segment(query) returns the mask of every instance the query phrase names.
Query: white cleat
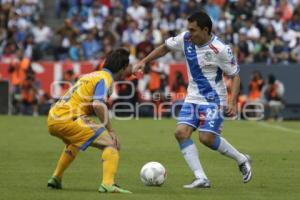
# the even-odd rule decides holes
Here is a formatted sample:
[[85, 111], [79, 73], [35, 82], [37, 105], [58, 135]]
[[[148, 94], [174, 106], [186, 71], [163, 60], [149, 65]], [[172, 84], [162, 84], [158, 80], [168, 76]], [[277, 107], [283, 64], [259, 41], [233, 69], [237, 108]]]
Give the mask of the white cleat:
[[252, 178], [251, 163], [251, 159], [249, 155], [245, 154], [245, 155], [247, 159], [245, 162], [239, 165], [239, 169], [241, 172], [243, 176], [243, 181], [244, 183], [248, 183], [251, 179]]
[[187, 189], [198, 188], [210, 188], [211, 186], [209, 180], [205, 179], [194, 179], [192, 183], [187, 185], [182, 186]]

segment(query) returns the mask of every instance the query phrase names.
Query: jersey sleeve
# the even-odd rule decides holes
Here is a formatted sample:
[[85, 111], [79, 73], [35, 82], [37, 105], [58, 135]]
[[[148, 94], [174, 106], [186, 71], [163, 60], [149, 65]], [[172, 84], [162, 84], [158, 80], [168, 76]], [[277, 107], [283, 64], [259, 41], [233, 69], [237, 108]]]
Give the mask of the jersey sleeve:
[[239, 73], [240, 69], [240, 68], [236, 60], [235, 56], [234, 56], [230, 47], [231, 46], [226, 45], [224, 49], [220, 52], [218, 58], [219, 66], [222, 70], [223, 72], [229, 76], [232, 76]]
[[165, 40], [165, 44], [170, 50], [175, 51], [183, 51], [183, 48], [184, 36], [186, 32], [184, 32], [174, 37], [171, 37]]
[[93, 100], [99, 100], [105, 102], [107, 98], [108, 94], [108, 88], [105, 83], [105, 81], [106, 80], [103, 79], [99, 80], [95, 87], [94, 93], [93, 96]]

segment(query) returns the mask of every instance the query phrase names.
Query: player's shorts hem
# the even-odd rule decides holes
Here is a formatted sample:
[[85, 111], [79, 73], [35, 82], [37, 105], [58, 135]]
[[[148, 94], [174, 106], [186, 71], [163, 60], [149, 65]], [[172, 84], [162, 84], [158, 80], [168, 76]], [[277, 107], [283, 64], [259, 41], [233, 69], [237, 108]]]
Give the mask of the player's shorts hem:
[[85, 143], [80, 146], [80, 150], [83, 151], [84, 151], [91, 145], [93, 141], [101, 135], [105, 130], [105, 129], [106, 128], [102, 127], [98, 129], [93, 136], [88, 139]]
[[177, 122], [177, 125], [181, 124], [185, 124], [190, 126], [194, 128], [195, 129], [196, 129], [198, 128], [194, 125], [188, 122]]
[[199, 128], [198, 127], [198, 131], [201, 132], [208, 132], [219, 136], [221, 134], [212, 130]]

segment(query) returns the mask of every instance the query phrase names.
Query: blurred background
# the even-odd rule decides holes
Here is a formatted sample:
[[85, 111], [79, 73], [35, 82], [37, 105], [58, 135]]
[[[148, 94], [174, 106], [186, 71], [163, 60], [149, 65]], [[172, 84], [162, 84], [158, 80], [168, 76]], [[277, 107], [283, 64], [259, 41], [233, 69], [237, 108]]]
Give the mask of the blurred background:
[[[132, 65], [161, 44], [168, 38], [186, 30], [186, 17], [193, 12], [202, 9], [206, 10], [214, 22], [213, 32], [231, 46], [241, 68], [240, 74], [242, 81], [239, 103], [239, 108], [260, 109], [260, 104], [265, 110], [263, 119], [272, 120], [285, 120], [300, 119], [300, 94], [297, 89], [300, 72], [300, 0], [152, 0], [0, 0], [0, 113], [18, 115], [46, 115], [50, 107], [77, 79], [81, 75], [101, 68], [104, 56], [111, 50], [121, 46], [129, 49], [131, 53], [130, 61]], [[187, 78], [183, 53], [175, 52], [169, 54], [146, 67], [145, 75], [139, 78], [126, 77], [131, 84], [118, 84], [109, 102], [110, 107], [120, 102], [135, 105], [144, 105], [133, 111], [135, 115], [152, 117], [157, 116], [170, 117], [169, 109], [183, 101], [186, 94]], [[260, 118], [260, 113], [252, 112], [251, 116]], [[117, 99], [118, 96], [125, 96], [129, 94], [134, 94], [127, 98]], [[128, 107], [120, 104], [116, 108], [125, 109]], [[128, 115], [133, 113], [123, 112], [118, 115]], [[226, 84], [230, 87], [230, 79], [226, 79]], [[228, 90], [229, 96], [232, 91]]]

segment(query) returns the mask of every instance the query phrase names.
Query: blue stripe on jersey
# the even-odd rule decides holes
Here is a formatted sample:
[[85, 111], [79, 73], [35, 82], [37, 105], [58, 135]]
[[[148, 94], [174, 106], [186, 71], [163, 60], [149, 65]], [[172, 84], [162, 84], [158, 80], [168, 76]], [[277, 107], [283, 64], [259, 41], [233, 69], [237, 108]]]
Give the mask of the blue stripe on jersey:
[[217, 70], [217, 74], [215, 80], [216, 84], [217, 83], [222, 80], [223, 71], [222, 73], [222, 71], [218, 66]]
[[81, 145], [80, 150], [83, 151], [87, 149], [97, 137], [98, 137], [104, 132], [105, 128], [103, 127], [102, 127], [98, 129], [93, 136], [88, 139], [85, 143]]
[[103, 79], [99, 81], [96, 86], [94, 90], [93, 100], [104, 100], [106, 96], [107, 90], [105, 85], [105, 81]]
[[196, 51], [195, 46], [195, 45], [188, 41], [189, 34], [187, 32], [184, 36], [184, 51], [187, 62], [193, 79], [196, 83], [200, 94], [205, 97], [206, 101], [215, 103], [219, 105], [220, 103], [220, 99], [217, 93], [212, 87], [206, 77], [204, 76], [202, 71], [199, 65]]

